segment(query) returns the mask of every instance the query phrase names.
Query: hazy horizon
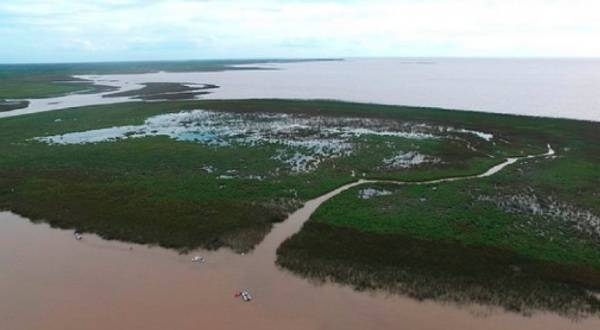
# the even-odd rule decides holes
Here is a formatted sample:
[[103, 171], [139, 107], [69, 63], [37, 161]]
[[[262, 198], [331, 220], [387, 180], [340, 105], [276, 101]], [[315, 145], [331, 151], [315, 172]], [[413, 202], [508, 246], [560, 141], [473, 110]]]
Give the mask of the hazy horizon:
[[242, 57], [236, 58], [199, 58], [177, 59], [142, 59], [120, 60], [88, 61], [42, 62], [0, 62], [0, 66], [25, 65], [58, 65], [81, 64], [138, 63], [184, 62], [234, 62], [243, 61], [251, 64], [256, 63], [274, 61], [287, 61], [291, 62], [300, 61], [339, 61], [355, 59], [395, 59], [418, 60], [433, 60], [437, 59], [444, 60], [522, 60], [562, 61], [560, 60], [571, 61], [600, 60], [600, 56], [583, 56], [579, 57], [555, 56], [547, 56], [513, 57], [507, 56], [503, 57], [493, 56], [486, 57], [480, 56], [355, 56], [357, 57], [348, 56], [346, 57], [317, 57], [313, 58], [307, 57], [250, 57], [246, 58]]
[[84, 63], [138, 61], [179, 61], [186, 60], [384, 57], [430, 58], [437, 57], [498, 58], [600, 58], [600, 43], [595, 41], [600, 33], [600, 23], [596, 13], [600, 12], [600, 2], [586, 0], [573, 2], [564, 0], [498, 1], [469, 0], [387, 1], [334, 0], [322, 1], [286, 1], [264, 0], [241, 1], [139, 0], [92, 0], [75, 2], [64, 0], [32, 0], [25, 4], [16, 0], [7, 0], [0, 3], [0, 43], [7, 46], [0, 48], [0, 64], [33, 63]]

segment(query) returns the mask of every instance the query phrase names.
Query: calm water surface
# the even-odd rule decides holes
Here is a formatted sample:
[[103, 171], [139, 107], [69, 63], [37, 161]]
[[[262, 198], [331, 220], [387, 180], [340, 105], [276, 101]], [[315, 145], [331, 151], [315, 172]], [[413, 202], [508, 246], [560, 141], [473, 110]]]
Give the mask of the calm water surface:
[[[73, 240], [72, 232], [53, 229], [44, 224], [36, 225], [11, 213], [0, 213], [0, 323], [5, 330], [40, 329], [52, 330], [111, 329], [343, 329], [593, 329], [600, 329], [600, 319], [588, 319], [576, 322], [548, 314], [536, 314], [531, 318], [482, 307], [446, 305], [372, 293], [360, 293], [334, 284], [317, 285], [277, 269], [267, 255], [255, 257], [260, 251], [243, 257], [225, 250], [201, 253], [208, 260], [201, 265], [190, 262], [190, 256], [163, 249], [106, 241], [91, 235], [85, 235], [82, 241]], [[247, 304], [234, 296], [235, 291], [247, 287], [256, 298]]]
[[[0, 322], [4, 329], [204, 329], [427, 329], [600, 329], [600, 318], [589, 318], [576, 321], [550, 314], [538, 313], [530, 317], [472, 304], [460, 306], [429, 301], [422, 302], [396, 295], [390, 296], [380, 292], [359, 292], [332, 283], [315, 284], [275, 267], [276, 248], [292, 234], [296, 233], [319, 205], [332, 196], [359, 183], [352, 183], [308, 202], [284, 222], [276, 225], [251, 254], [239, 255], [225, 249], [217, 251], [196, 251], [207, 259], [206, 264], [191, 263], [191, 255], [180, 255], [170, 250], [103, 240], [93, 235], [86, 235], [82, 241], [76, 241], [70, 231], [52, 229], [44, 224], [33, 225], [27, 220], [8, 212], [0, 213]], [[235, 291], [248, 288], [256, 298], [249, 304], [234, 296]]]
[[[477, 305], [459, 306], [428, 301], [420, 302], [399, 296], [388, 296], [383, 293], [356, 292], [349, 288], [334, 284], [318, 285], [277, 268], [274, 262], [276, 249], [285, 238], [295, 231], [327, 195], [309, 203], [283, 223], [278, 225], [251, 254], [239, 255], [227, 250], [197, 252], [208, 260], [202, 265], [190, 262], [191, 255], [180, 255], [171, 250], [107, 241], [87, 234], [82, 242], [74, 240], [71, 232], [34, 224], [11, 213], [0, 213], [0, 329], [61, 329], [273, 329], [600, 329], [600, 319], [594, 318], [574, 321], [551, 314], [537, 313], [529, 317]], [[143, 82], [213, 83], [222, 86], [209, 98], [324, 98], [368, 102], [446, 107], [510, 113], [600, 120], [600, 62], [594, 60], [461, 60], [354, 59], [340, 62], [319, 62], [271, 65], [278, 70], [196, 73], [162, 73], [130, 75], [87, 76], [96, 82], [120, 87], [124, 90], [139, 88]], [[108, 99], [96, 95], [71, 95], [58, 98], [33, 100], [29, 108], [0, 114], [10, 116], [75, 106], [124, 101], [128, 98]], [[247, 304], [233, 297], [235, 292], [247, 287], [257, 299]]]
[[[212, 83], [222, 87], [206, 98], [220, 99], [265, 98], [330, 99], [402, 105], [428, 106], [527, 115], [569, 118], [600, 121], [600, 60], [594, 59], [395, 59], [349, 59], [341, 61], [288, 63], [263, 65], [276, 70], [259, 70], [212, 72], [162, 73], [124, 75], [81, 76], [101, 84], [116, 86], [126, 90], [140, 88], [142, 82]], [[32, 100], [29, 108], [0, 114], [0, 118], [27, 113], [52, 110], [61, 108], [94, 104], [124, 102], [127, 98], [102, 98], [100, 94], [88, 95], [73, 95], [57, 98]]]

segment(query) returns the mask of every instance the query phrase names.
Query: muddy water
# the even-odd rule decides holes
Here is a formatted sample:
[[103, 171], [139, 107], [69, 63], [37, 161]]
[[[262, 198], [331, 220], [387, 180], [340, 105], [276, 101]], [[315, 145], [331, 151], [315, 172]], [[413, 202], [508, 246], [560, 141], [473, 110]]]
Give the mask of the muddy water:
[[[0, 328], [4, 330], [37, 329], [55, 330], [83, 329], [390, 329], [600, 329], [600, 319], [592, 318], [576, 322], [554, 315], [541, 313], [528, 317], [476, 305], [461, 306], [418, 301], [398, 296], [388, 296], [380, 292], [362, 293], [334, 284], [315, 284], [277, 268], [274, 262], [276, 248], [287, 238], [298, 230], [320, 204], [344, 190], [369, 181], [357, 181], [308, 202], [285, 221], [277, 226], [251, 254], [239, 255], [227, 250], [211, 252], [199, 251], [190, 255], [180, 255], [170, 250], [103, 240], [93, 235], [84, 235], [84, 240], [76, 241], [70, 231], [52, 229], [44, 224], [34, 224], [16, 215], [6, 212], [0, 214]], [[233, 297], [236, 290], [248, 288], [255, 298], [250, 304]], [[191, 263], [191, 256], [199, 253], [206, 258], [206, 264]]]
[[[199, 84], [209, 83], [221, 86], [202, 98], [225, 99], [265, 98], [328, 99], [401, 105], [429, 106], [537, 116], [560, 117], [600, 121], [600, 98], [597, 92], [600, 82], [600, 61], [596, 59], [445, 59], [369, 58], [337, 61], [266, 64], [261, 66], [278, 70], [233, 70], [218, 72], [163, 72], [143, 74], [91, 75], [78, 77], [100, 84], [118, 87], [123, 91], [139, 88], [146, 82], [169, 82]], [[31, 100], [27, 108], [0, 113], [0, 118], [35, 112], [48, 111], [70, 107], [123, 102], [129, 98], [103, 98], [101, 94], [74, 94], [63, 97]]]
[[[6, 117], [10, 117], [48, 111], [84, 106], [106, 104], [121, 103], [131, 101], [130, 97], [102, 97], [116, 92], [114, 90], [109, 92], [80, 94], [76, 93], [71, 93], [67, 95], [57, 97], [34, 99], [28, 99], [29, 105], [25, 108], [10, 111], [0, 112], [0, 118]], [[85, 78], [92, 81], [96, 84], [117, 87], [119, 92], [123, 92], [140, 89], [144, 87], [142, 84], [136, 84], [128, 82], [107, 81], [98, 76], [86, 76]]]

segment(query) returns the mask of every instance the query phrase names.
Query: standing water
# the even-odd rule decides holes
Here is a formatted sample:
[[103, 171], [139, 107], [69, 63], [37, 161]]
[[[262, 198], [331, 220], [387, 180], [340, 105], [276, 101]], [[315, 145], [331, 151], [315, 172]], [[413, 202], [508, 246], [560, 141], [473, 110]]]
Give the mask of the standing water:
[[[369, 181], [359, 181], [344, 186], [308, 202], [285, 221], [276, 225], [262, 243], [250, 254], [239, 255], [227, 250], [193, 252], [204, 257], [204, 263], [192, 262], [192, 255], [181, 255], [172, 250], [103, 240], [93, 235], [84, 235], [82, 240], [75, 240], [70, 231], [52, 229], [44, 224], [34, 225], [19, 216], [6, 212], [0, 213], [0, 323], [3, 329], [44, 329], [48, 330], [97, 329], [316, 329], [493, 329], [600, 329], [600, 318], [591, 318], [575, 321], [551, 314], [537, 313], [530, 317], [472, 304], [459, 306], [428, 301], [422, 302], [396, 295], [387, 295], [381, 292], [357, 292], [348, 287], [330, 283], [318, 285], [280, 269], [275, 265], [276, 249], [288, 237], [300, 230], [301, 226], [322, 203], [344, 190]], [[248, 288], [254, 298], [248, 304], [235, 297], [236, 292]], [[497, 166], [481, 175], [491, 175], [517, 160], [509, 159], [501, 167]], [[554, 153], [550, 147], [547, 155]]]
[[[369, 58], [338, 61], [283, 63], [261, 65], [272, 70], [232, 70], [220, 72], [163, 72], [143, 74], [128, 74], [79, 76], [99, 84], [118, 87], [122, 91], [142, 88], [145, 82], [169, 82], [195, 84], [213, 84], [221, 86], [202, 98], [222, 99], [269, 98], [316, 99], [332, 99], [349, 101], [473, 110], [489, 112], [551, 117], [558, 117], [600, 121], [600, 59], [458, 59], [442, 58], [420, 59], [394, 58]], [[74, 94], [63, 97], [31, 100], [28, 108], [0, 113], [0, 118], [30, 113], [87, 105], [126, 102], [129, 98], [102, 98], [103, 94]]]

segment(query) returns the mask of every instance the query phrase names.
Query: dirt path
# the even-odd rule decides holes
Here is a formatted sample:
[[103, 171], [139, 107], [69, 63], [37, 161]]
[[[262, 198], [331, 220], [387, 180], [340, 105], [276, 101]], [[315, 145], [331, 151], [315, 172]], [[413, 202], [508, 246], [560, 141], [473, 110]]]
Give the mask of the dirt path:
[[[94, 235], [85, 235], [81, 241], [74, 240], [72, 231], [53, 229], [45, 224], [34, 224], [11, 213], [0, 213], [0, 322], [2, 329], [88, 330], [123, 329], [177, 330], [208, 329], [416, 329], [520, 329], [524, 330], [543, 329], [600, 329], [600, 318], [589, 318], [577, 322], [551, 314], [537, 313], [529, 317], [483, 306], [442, 304], [431, 301], [422, 302], [396, 295], [388, 295], [383, 292], [357, 292], [351, 288], [331, 283], [318, 285], [280, 269], [274, 264], [276, 248], [287, 238], [300, 230], [303, 224], [321, 203], [349, 188], [375, 181], [361, 180], [341, 187], [308, 202], [284, 222], [278, 225], [250, 255], [240, 255], [226, 249], [215, 251], [197, 251], [190, 255], [181, 255], [172, 250], [104, 240]], [[234, 297], [235, 291], [248, 288], [255, 298], [250, 304]], [[488, 176], [517, 161], [511, 159], [478, 176]], [[196, 253], [207, 259], [203, 265], [190, 260]], [[415, 184], [433, 184], [441, 181], [434, 180]]]
[[508, 158], [503, 162], [492, 167], [483, 173], [469, 176], [451, 177], [432, 180], [408, 182], [410, 181], [388, 180], [377, 180], [363, 179], [347, 184], [305, 203], [303, 207], [290, 215], [284, 222], [277, 224], [256, 249], [252, 255], [256, 260], [252, 262], [275, 262], [277, 249], [285, 240], [301, 230], [302, 225], [309, 220], [311, 215], [315, 212], [318, 207], [328, 200], [348, 189], [364, 184], [373, 183], [383, 183], [403, 185], [425, 185], [476, 179], [488, 177], [493, 175], [499, 172], [506, 167], [520, 160], [552, 156], [556, 154], [550, 145], [547, 145], [548, 151], [542, 154]]

